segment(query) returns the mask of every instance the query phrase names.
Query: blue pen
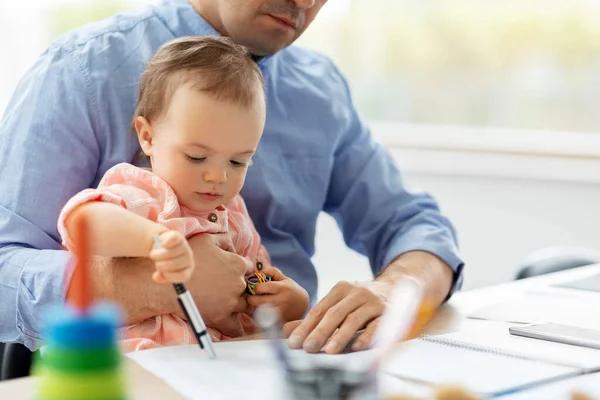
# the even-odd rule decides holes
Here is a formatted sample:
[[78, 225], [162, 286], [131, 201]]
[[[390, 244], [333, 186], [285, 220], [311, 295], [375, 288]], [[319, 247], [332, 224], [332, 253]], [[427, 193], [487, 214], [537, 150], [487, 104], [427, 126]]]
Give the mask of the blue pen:
[[[215, 359], [216, 355], [212, 341], [199, 311], [191, 295], [184, 284], [180, 283], [174, 283], [173, 286], [177, 294], [180, 306], [190, 325], [198, 343], [201, 348], [207, 351], [210, 359]], [[158, 249], [162, 248], [158, 234], [154, 236], [155, 247]]]

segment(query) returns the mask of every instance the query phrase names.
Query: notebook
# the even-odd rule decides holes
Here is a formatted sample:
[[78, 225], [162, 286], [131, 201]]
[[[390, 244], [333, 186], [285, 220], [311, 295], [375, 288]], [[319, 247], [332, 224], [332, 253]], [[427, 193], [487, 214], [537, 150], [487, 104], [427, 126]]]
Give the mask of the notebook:
[[492, 321], [487, 321], [483, 324], [477, 324], [477, 329], [468, 330], [444, 335], [443, 337], [485, 347], [493, 347], [499, 350], [518, 354], [536, 359], [543, 355], [544, 361], [574, 366], [589, 371], [594, 371], [600, 369], [600, 350], [577, 346], [567, 345], [560, 343], [512, 335], [509, 332], [509, 328], [515, 324]]
[[384, 368], [385, 373], [404, 379], [425, 384], [455, 384], [468, 388], [483, 397], [499, 396], [539, 386], [543, 384], [581, 375], [591, 370], [572, 364], [546, 361], [539, 357], [458, 340], [447, 335], [439, 336], [425, 336], [402, 345], [397, 353]]

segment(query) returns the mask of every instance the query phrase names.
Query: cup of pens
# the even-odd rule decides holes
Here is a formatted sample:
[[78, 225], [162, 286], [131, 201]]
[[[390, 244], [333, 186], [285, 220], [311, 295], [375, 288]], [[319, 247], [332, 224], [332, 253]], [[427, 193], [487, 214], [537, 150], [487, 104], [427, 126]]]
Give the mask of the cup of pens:
[[[346, 362], [342, 365], [334, 359], [306, 354], [303, 357], [292, 357], [280, 335], [279, 314], [275, 307], [267, 305], [258, 308], [254, 316], [264, 332], [276, 354], [279, 363], [282, 367], [286, 390], [288, 399], [300, 400], [374, 400], [379, 398], [377, 394], [377, 375], [375, 369], [369, 369], [368, 365], [355, 365]], [[299, 352], [293, 353], [298, 356]]]
[[412, 337], [421, 330], [433, 314], [434, 308], [430, 307], [424, 302], [422, 285], [414, 279], [407, 278], [399, 282], [394, 289], [386, 310], [382, 317], [377, 329], [372, 347], [367, 357], [358, 357], [355, 365], [346, 358], [341, 364], [333, 358], [320, 354], [292, 359], [280, 337], [279, 322], [279, 315], [275, 307], [267, 306], [258, 307], [255, 317], [272, 346], [280, 363], [283, 367], [288, 398], [298, 400], [373, 400], [382, 398], [378, 388], [378, 375], [381, 366], [393, 352], [397, 343]]

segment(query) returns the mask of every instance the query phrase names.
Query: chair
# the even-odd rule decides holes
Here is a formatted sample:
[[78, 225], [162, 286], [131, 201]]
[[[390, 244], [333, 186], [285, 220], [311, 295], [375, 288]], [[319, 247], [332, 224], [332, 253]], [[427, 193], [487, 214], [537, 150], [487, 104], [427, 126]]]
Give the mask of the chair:
[[33, 354], [28, 348], [21, 344], [15, 343], [8, 343], [3, 346], [4, 348], [1, 360], [0, 379], [1, 381], [11, 379], [28, 376], [29, 374], [32, 361], [32, 356]]
[[519, 265], [519, 269], [515, 277], [515, 280], [523, 279], [585, 266], [593, 264], [600, 263], [600, 252], [586, 248], [579, 247], [557, 246], [540, 249], [532, 253]]

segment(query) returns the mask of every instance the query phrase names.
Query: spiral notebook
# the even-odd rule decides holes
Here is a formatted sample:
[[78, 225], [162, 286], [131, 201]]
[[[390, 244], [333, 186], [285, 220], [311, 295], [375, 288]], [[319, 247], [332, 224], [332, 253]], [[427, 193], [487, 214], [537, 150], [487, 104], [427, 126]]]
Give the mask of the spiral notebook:
[[427, 384], [458, 384], [486, 397], [497, 396], [531, 388], [546, 383], [580, 375], [592, 371], [576, 365], [547, 361], [532, 356], [458, 340], [443, 335], [439, 336], [424, 336], [403, 345], [383, 369], [385, 373], [407, 380]]

